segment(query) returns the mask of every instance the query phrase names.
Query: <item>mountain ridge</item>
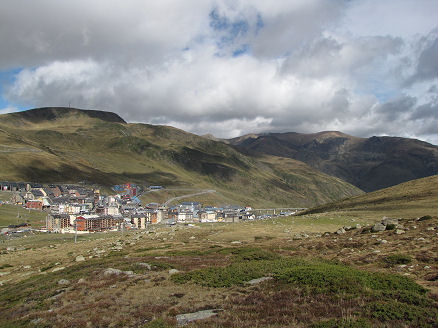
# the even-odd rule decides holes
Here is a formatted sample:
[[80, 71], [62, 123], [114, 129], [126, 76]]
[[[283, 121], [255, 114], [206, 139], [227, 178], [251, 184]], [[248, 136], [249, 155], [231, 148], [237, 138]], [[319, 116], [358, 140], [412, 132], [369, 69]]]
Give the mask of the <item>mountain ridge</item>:
[[102, 120], [76, 109], [61, 109], [62, 113], [51, 120], [22, 120], [23, 114], [16, 115], [6, 114], [0, 116], [0, 158], [3, 168], [0, 172], [0, 179], [9, 180], [47, 182], [69, 182], [86, 181], [106, 185], [117, 184], [130, 181], [142, 184], [188, 187], [203, 189], [215, 189], [220, 198], [209, 200], [250, 205], [282, 207], [309, 207], [361, 193], [359, 189], [337, 178], [329, 176], [314, 169], [301, 162], [286, 158], [278, 158], [274, 156], [252, 157], [237, 151], [234, 147], [171, 127], [134, 123], [127, 123]]
[[361, 138], [352, 136], [336, 131], [327, 131], [312, 134], [286, 133], [271, 133], [228, 139], [227, 142], [247, 154], [255, 155], [264, 154], [286, 157], [302, 161], [314, 168], [330, 175], [338, 177], [356, 186], [365, 191], [372, 191], [384, 188], [415, 179], [438, 174], [438, 147], [420, 140], [397, 137], [375, 136], [368, 138]]

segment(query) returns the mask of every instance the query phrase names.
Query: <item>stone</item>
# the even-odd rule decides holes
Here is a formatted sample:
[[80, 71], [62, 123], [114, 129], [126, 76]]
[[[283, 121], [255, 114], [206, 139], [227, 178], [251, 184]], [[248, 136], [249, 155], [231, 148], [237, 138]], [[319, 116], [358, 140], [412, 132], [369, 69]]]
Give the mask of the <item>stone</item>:
[[213, 309], [209, 310], [204, 310], [192, 313], [181, 314], [176, 316], [177, 324], [181, 326], [190, 323], [190, 322], [209, 318], [216, 315], [221, 311], [223, 311], [220, 309]]
[[341, 228], [337, 230], [336, 233], [336, 234], [341, 235], [339, 234], [344, 234], [346, 232], [344, 228]]
[[356, 224], [355, 227], [357, 229], [361, 229], [361, 225], [360, 224]]
[[191, 236], [189, 239], [193, 240], [197, 238], [195, 236]]
[[15, 251], [16, 249], [17, 248], [13, 246], [9, 246], [5, 249], [8, 251]]
[[118, 269], [110, 268], [108, 268], [104, 270], [103, 273], [104, 276], [115, 275], [119, 275], [123, 273], [123, 271]]
[[240, 241], [232, 241], [231, 244], [242, 244], [242, 242]]
[[249, 280], [251, 281], [246, 282], [247, 284], [252, 285], [258, 284], [264, 281], [270, 280], [274, 279], [271, 277], [260, 277], [262, 278], [255, 279]]
[[78, 284], [83, 284], [87, 281], [83, 278], [80, 278], [78, 281]]
[[76, 262], [80, 262], [85, 261], [85, 260], [84, 256], [80, 255], [78, 255], [75, 259]]
[[148, 269], [149, 270], [153, 269], [152, 268], [152, 266], [150, 264], [141, 262], [139, 263], [137, 263], [137, 265]]
[[25, 269], [29, 269], [32, 267], [30, 265], [26, 265], [22, 267]]
[[58, 285], [69, 285], [70, 283], [70, 281], [66, 279], [61, 279], [58, 281]]
[[400, 235], [400, 234], [404, 234], [405, 232], [405, 231], [400, 229], [396, 229], [395, 232], [395, 234]]
[[386, 240], [380, 240], [381, 245], [382, 244], [385, 244], [389, 242]]
[[65, 269], [65, 267], [59, 267], [55, 268], [51, 271], [54, 272], [60, 271]]
[[436, 229], [433, 227], [429, 227], [428, 226], [427, 231], [433, 231]]
[[386, 226], [389, 225], [398, 225], [399, 223], [398, 219], [392, 218], [390, 218], [384, 217], [381, 222], [382, 224]]
[[175, 274], [179, 272], [179, 270], [175, 269], [170, 269], [168, 272], [170, 275]]
[[374, 232], [379, 232], [384, 231], [386, 230], [386, 226], [384, 224], [380, 223], [377, 223], [373, 225], [372, 230]]

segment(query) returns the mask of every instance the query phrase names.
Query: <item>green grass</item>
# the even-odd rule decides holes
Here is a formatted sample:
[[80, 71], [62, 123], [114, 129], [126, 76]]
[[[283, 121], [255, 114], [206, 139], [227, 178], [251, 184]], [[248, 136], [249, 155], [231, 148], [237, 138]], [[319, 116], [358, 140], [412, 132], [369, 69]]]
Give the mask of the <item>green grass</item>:
[[45, 220], [47, 213], [45, 212], [34, 210], [27, 210], [21, 206], [5, 204], [0, 206], [0, 227], [6, 227], [12, 224], [14, 225], [22, 223], [30, 223], [34, 227], [41, 227], [45, 226]]
[[[199, 196], [192, 199], [215, 205], [231, 204], [250, 205], [257, 207], [307, 207], [360, 193], [358, 189], [342, 181], [319, 172], [302, 163], [288, 159], [281, 160], [268, 156], [261, 158], [252, 157], [238, 152], [232, 147], [223, 143], [209, 140], [171, 127], [106, 122], [77, 111], [73, 116], [67, 113], [60, 113], [57, 118], [49, 121], [44, 119], [30, 122], [18, 117], [11, 118], [6, 114], [0, 124], [5, 133], [0, 134], [0, 144], [24, 144], [38, 152], [22, 151], [5, 155], [0, 152], [0, 162], [4, 165], [0, 174], [0, 179], [20, 181], [59, 182], [75, 182], [82, 180], [93, 182], [107, 186], [112, 184], [130, 181], [142, 184], [159, 184], [168, 187], [179, 187], [197, 189], [214, 189], [218, 193]], [[165, 193], [156, 195], [152, 193], [144, 196], [144, 201], [159, 202], [165, 200]], [[15, 123], [23, 123], [26, 128], [20, 130], [20, 125]], [[70, 121], [74, 116], [74, 124]]]
[[324, 213], [328, 215], [332, 214], [353, 215], [364, 217], [389, 216], [392, 217], [417, 217], [422, 216], [422, 220], [431, 218], [431, 214], [437, 214], [438, 192], [438, 175], [410, 181], [388, 188], [372, 192], [362, 195], [323, 205], [310, 209], [302, 214], [311, 214]]

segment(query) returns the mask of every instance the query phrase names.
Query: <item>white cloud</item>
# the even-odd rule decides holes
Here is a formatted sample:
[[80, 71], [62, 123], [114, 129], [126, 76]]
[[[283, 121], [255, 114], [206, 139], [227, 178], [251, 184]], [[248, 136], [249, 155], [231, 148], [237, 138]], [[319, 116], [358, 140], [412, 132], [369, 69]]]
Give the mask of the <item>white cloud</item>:
[[[209, 132], [224, 137], [251, 132], [274, 131], [290, 131], [311, 132], [334, 129], [361, 136], [374, 134], [417, 135], [427, 139], [436, 137], [436, 131], [426, 122], [436, 120], [435, 93], [427, 92], [436, 81], [434, 55], [436, 51], [435, 22], [436, 2], [431, 0], [390, 2], [326, 0], [265, 1], [191, 0], [183, 1], [167, 0], [158, 2], [104, 0], [92, 1], [78, 0], [65, 3], [49, 0], [34, 2], [6, 0], [5, 10], [0, 11], [0, 41], [2, 45], [0, 69], [22, 68], [14, 82], [3, 87], [4, 97], [12, 104], [26, 104], [30, 106], [71, 106], [115, 111], [128, 121], [170, 124], [200, 134]], [[405, 28], [402, 22], [412, 22], [411, 31]]]
[[7, 107], [3, 108], [0, 108], [0, 115], [2, 114], [6, 114], [16, 112], [18, 109], [14, 107]]

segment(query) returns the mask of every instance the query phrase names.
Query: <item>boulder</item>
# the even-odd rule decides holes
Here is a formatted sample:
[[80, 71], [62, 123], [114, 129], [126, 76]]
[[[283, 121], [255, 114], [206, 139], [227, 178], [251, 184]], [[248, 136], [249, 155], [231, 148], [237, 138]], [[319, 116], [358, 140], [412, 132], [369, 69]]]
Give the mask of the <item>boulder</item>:
[[386, 226], [389, 225], [398, 225], [399, 223], [398, 219], [394, 218], [390, 218], [384, 217], [381, 222], [382, 224]]
[[65, 269], [65, 267], [59, 267], [55, 268], [51, 271], [54, 272], [60, 271]]
[[346, 232], [344, 228], [341, 228], [337, 230], [336, 233], [336, 234], [340, 235], [345, 233]]
[[376, 232], [385, 231], [386, 229], [386, 225], [385, 225], [381, 223], [376, 223], [372, 228], [372, 232]]
[[270, 280], [274, 279], [271, 277], [260, 277], [262, 278], [255, 279], [249, 280], [251, 281], [246, 282], [247, 284], [252, 285], [258, 284], [264, 281]]
[[70, 281], [66, 279], [61, 279], [58, 281], [58, 285], [62, 285], [66, 286], [64, 285], [69, 285], [70, 283]]
[[152, 266], [150, 264], [141, 262], [139, 263], [137, 263], [137, 265], [145, 268], [149, 270], [153, 269], [152, 268]]
[[80, 255], [78, 255], [75, 259], [76, 262], [80, 262], [85, 261], [85, 260], [84, 256]]
[[189, 323], [190, 322], [198, 320], [206, 319], [216, 315], [223, 310], [217, 309], [212, 309], [210, 310], [204, 310], [191, 313], [181, 314], [176, 316], [177, 324], [180, 325], [184, 325]]
[[123, 271], [118, 269], [110, 268], [108, 268], [104, 270], [103, 273], [104, 276], [115, 275], [119, 275], [123, 273]]
[[404, 234], [405, 232], [405, 231], [400, 229], [396, 229], [395, 232], [395, 234], [400, 235], [400, 234]]

